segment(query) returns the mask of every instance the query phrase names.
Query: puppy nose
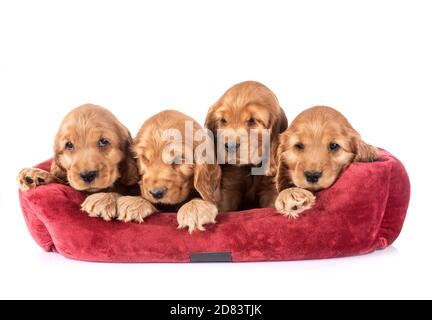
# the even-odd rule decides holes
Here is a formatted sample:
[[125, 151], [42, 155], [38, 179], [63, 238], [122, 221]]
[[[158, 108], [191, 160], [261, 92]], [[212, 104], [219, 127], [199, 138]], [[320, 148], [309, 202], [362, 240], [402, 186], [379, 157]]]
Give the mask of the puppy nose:
[[152, 196], [152, 197], [156, 199], [160, 199], [164, 197], [167, 191], [167, 188], [154, 188], [156, 189], [149, 190], [149, 192]]
[[225, 149], [228, 151], [233, 150], [231, 151], [235, 151], [240, 148], [240, 143], [235, 142], [231, 141], [226, 143], [225, 144]]
[[307, 181], [311, 183], [317, 183], [322, 175], [322, 173], [321, 172], [313, 171], [305, 171], [304, 174], [306, 178]]
[[85, 171], [80, 173], [80, 176], [83, 181], [87, 183], [92, 183], [90, 182], [94, 181], [97, 176], [97, 171]]

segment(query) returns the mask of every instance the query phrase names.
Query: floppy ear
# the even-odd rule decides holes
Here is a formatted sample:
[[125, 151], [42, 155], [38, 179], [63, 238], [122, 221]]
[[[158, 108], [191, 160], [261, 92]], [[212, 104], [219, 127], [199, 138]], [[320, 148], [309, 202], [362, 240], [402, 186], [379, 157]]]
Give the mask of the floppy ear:
[[378, 151], [375, 147], [364, 142], [361, 138], [360, 134], [355, 131], [354, 133], [351, 141], [353, 153], [355, 154], [355, 156], [353, 160], [355, 162], [372, 162], [378, 160]]
[[287, 129], [288, 125], [288, 121], [284, 111], [280, 106], [280, 112], [277, 118], [276, 124], [274, 129], [276, 130], [278, 134], [280, 134], [284, 132]]
[[53, 159], [51, 164], [50, 173], [56, 177], [66, 182], [67, 180], [67, 173], [66, 171], [61, 165], [58, 158], [59, 158], [58, 154], [56, 154]]
[[127, 138], [125, 143], [124, 150], [125, 158], [121, 163], [119, 168], [121, 177], [120, 176], [120, 181], [123, 185], [128, 186], [132, 185], [137, 184], [139, 180], [139, 176], [137, 164], [134, 155], [132, 148], [133, 140], [128, 130], [127, 133]]
[[194, 187], [201, 196], [203, 200], [215, 203], [216, 199], [215, 193], [220, 185], [221, 175], [221, 170], [219, 164], [194, 164]]
[[55, 138], [54, 145], [54, 156], [51, 165], [50, 169], [50, 173], [56, 177], [66, 182], [67, 180], [67, 173], [65, 169], [61, 164], [60, 161], [59, 157], [61, 150], [61, 148], [58, 141], [59, 139], [57, 134]]
[[269, 167], [266, 173], [266, 176], [275, 176], [277, 169], [277, 158], [279, 142], [280, 134], [286, 130], [288, 126], [288, 121], [286, 116], [281, 107], [279, 113], [276, 117], [275, 121], [272, 124], [271, 130], [270, 161]]
[[288, 168], [288, 167], [284, 160], [284, 155], [282, 154], [286, 151], [283, 144], [284, 136], [281, 136], [281, 140], [282, 140], [281, 144], [277, 150], [277, 168], [275, 180], [277, 191], [280, 192], [284, 190], [293, 186], [293, 185]]
[[219, 106], [219, 102], [216, 102], [213, 106], [212, 105], [208, 111], [205, 121], [204, 127], [210, 130], [214, 135], [215, 138], [216, 136], [216, 125], [214, 117], [214, 113]]

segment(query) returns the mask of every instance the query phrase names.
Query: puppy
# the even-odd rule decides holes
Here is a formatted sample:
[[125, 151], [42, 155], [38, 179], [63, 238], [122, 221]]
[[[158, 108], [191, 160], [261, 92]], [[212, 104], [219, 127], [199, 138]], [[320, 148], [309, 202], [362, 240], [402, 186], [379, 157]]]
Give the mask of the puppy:
[[106, 220], [117, 217], [116, 201], [119, 196], [119, 192], [124, 193], [132, 186], [138, 182], [138, 171], [134, 160], [131, 156], [129, 149], [132, 141], [130, 134], [126, 127], [120, 123], [112, 113], [102, 107], [90, 104], [86, 104], [73, 110], [64, 118], [56, 135], [54, 145], [54, 155], [50, 172], [34, 168], [22, 169], [18, 177], [19, 186], [21, 190], [29, 190], [45, 184], [56, 183], [69, 184], [72, 188], [90, 194], [82, 205], [82, 209], [93, 217], [99, 216]]
[[363, 142], [360, 135], [342, 114], [333, 108], [322, 106], [317, 106], [304, 111], [291, 123], [289, 127], [281, 136], [278, 152], [278, 168], [276, 178], [276, 183], [279, 194], [275, 206], [279, 212], [289, 217], [296, 218], [304, 211], [312, 207], [315, 200], [314, 192], [330, 187], [337, 179], [341, 172], [352, 162], [371, 162], [378, 159], [378, 153], [376, 148]]
[[[218, 211], [215, 205], [215, 196], [220, 180], [220, 168], [215, 162], [213, 153], [213, 144], [206, 133], [197, 140], [192, 137], [203, 128], [189, 116], [174, 110], [167, 110], [157, 114], [146, 121], [135, 138], [133, 147], [141, 179], [139, 183], [141, 191], [141, 197], [122, 197], [118, 199], [119, 220], [127, 222], [131, 221], [142, 222], [145, 218], [158, 210], [178, 210], [177, 217], [179, 228], [188, 228], [191, 233], [197, 229], [202, 231], [205, 224], [214, 223]], [[210, 161], [202, 161], [198, 153], [198, 148], [206, 149], [207, 155], [211, 157]], [[168, 138], [167, 133], [177, 133], [177, 137], [173, 140]]]
[[[218, 159], [218, 163], [223, 162], [222, 169], [222, 178], [218, 204], [219, 210], [223, 212], [252, 207], [273, 207], [277, 194], [276, 188], [273, 180], [276, 172], [276, 157], [279, 134], [287, 128], [287, 119], [274, 93], [268, 88], [262, 84], [254, 81], [247, 81], [235, 85], [226, 91], [222, 97], [209, 109], [205, 122], [205, 126], [212, 131], [216, 139], [215, 143], [218, 148], [218, 157], [222, 153], [225, 162]], [[269, 135], [269, 145], [267, 145], [268, 155], [263, 154], [263, 139], [265, 135]], [[265, 172], [260, 175], [254, 175], [251, 170], [265, 165]], [[259, 143], [254, 143], [254, 138]], [[232, 161], [225, 161], [231, 158]]]

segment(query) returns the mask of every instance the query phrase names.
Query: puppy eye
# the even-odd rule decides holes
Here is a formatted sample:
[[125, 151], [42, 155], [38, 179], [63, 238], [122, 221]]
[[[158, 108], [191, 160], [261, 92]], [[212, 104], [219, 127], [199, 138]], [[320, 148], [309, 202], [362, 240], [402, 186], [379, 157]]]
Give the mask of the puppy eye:
[[225, 125], [227, 124], [227, 120], [225, 118], [221, 118], [219, 121], [220, 121], [220, 124]]
[[72, 151], [74, 149], [74, 145], [70, 142], [68, 142], [65, 144], [65, 148], [70, 151]]
[[100, 148], [104, 148], [108, 146], [109, 145], [109, 141], [107, 139], [103, 138], [99, 140], [98, 145]]
[[255, 118], [249, 118], [247, 121], [248, 126], [252, 126], [256, 124], [257, 122]]
[[340, 147], [340, 145], [336, 143], [330, 143], [329, 146], [329, 150], [332, 151], [337, 151]]
[[294, 147], [298, 150], [304, 150], [305, 146], [304, 148], [304, 144], [300, 143], [296, 143]]

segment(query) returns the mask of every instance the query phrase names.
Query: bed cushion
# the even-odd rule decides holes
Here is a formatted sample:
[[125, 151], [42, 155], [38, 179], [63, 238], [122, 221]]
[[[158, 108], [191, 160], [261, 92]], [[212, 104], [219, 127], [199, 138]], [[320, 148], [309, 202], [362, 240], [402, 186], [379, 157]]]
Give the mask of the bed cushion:
[[[372, 163], [352, 163], [342, 174], [336, 183], [328, 189], [318, 193], [315, 206], [296, 220], [287, 218], [268, 208], [218, 214], [217, 224], [208, 226], [206, 232], [195, 232], [191, 235], [184, 230], [177, 229], [176, 213], [157, 213], [148, 218], [142, 224], [126, 223], [116, 221], [106, 222], [101, 219], [89, 217], [79, 209], [85, 195], [67, 186], [56, 184], [42, 186], [19, 194], [22, 209], [27, 226], [36, 243], [46, 251], [56, 252], [68, 258], [79, 260], [99, 262], [174, 262], [219, 261], [245, 262], [258, 261], [276, 261], [332, 258], [366, 254], [389, 246], [395, 241], [401, 231], [407, 210], [410, 196], [410, 185], [408, 176], [402, 163], [388, 152], [380, 150], [380, 161]], [[46, 161], [36, 167], [48, 170], [51, 161]]]

